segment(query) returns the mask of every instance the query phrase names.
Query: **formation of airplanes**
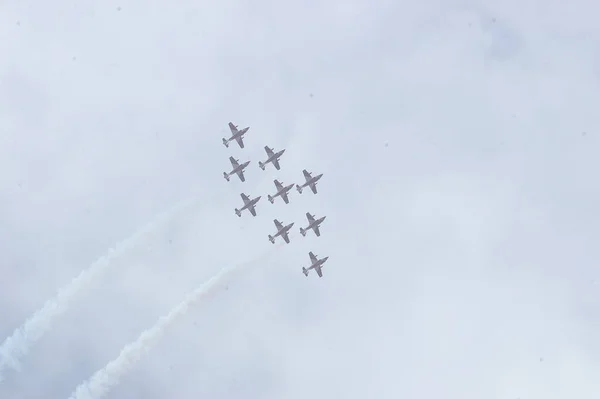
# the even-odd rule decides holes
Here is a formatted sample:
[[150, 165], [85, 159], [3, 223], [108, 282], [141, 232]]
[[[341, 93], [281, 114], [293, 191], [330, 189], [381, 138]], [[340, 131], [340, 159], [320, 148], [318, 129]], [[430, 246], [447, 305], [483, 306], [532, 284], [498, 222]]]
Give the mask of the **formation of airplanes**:
[[[322, 173], [314, 176], [307, 169], [302, 170], [305, 182], [301, 184], [291, 184], [285, 185], [278, 179], [273, 180], [276, 190], [274, 194], [268, 194], [267, 197], [270, 203], [274, 204], [276, 198], [280, 197], [285, 204], [289, 204], [289, 193], [295, 185], [298, 193], [302, 194], [304, 188], [309, 187], [313, 194], [317, 194], [317, 182], [323, 177]], [[229, 159], [232, 169], [228, 172], [223, 172], [224, 178], [229, 182], [232, 175], [236, 174], [241, 182], [246, 182], [244, 171], [252, 161], [242, 162], [230, 155]], [[285, 149], [276, 151], [271, 147], [265, 145], [264, 149], [267, 155], [266, 160], [257, 162], [259, 166], [263, 171], [270, 162], [278, 172], [281, 168], [280, 161]], [[244, 136], [248, 131], [250, 127], [240, 129], [230, 121], [228, 125], [232, 135], [228, 138], [222, 139], [224, 145], [228, 148], [230, 142], [236, 141], [240, 148], [244, 149]], [[242, 217], [242, 211], [247, 210], [253, 217], [257, 216], [256, 206], [262, 196], [252, 198], [247, 194], [242, 192], [240, 196], [244, 204], [239, 209], [235, 207], [235, 213], [238, 217]], [[277, 219], [273, 220], [277, 232], [268, 235], [269, 241], [274, 244], [277, 237], [281, 237], [286, 244], [290, 243], [289, 233], [295, 222], [285, 225]], [[318, 238], [321, 234], [319, 227], [327, 217], [325, 216], [317, 218], [308, 211], [306, 215], [308, 226], [298, 229], [304, 238], [308, 231], [312, 230]], [[308, 267], [302, 267], [303, 274], [307, 277], [310, 270], [314, 270], [318, 276], [322, 278], [322, 268], [328, 257], [319, 258], [311, 251], [309, 255], [311, 263]]]

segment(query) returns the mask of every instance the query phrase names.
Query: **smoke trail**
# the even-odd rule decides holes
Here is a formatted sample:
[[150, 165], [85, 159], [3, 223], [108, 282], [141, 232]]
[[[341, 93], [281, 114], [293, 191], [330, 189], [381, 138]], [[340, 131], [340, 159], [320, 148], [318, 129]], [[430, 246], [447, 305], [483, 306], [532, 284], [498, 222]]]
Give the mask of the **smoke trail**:
[[[252, 261], [226, 268], [222, 270], [198, 288], [187, 295], [185, 299], [169, 312], [167, 316], [162, 316], [155, 325], [141, 334], [137, 340], [124, 347], [117, 358], [109, 362], [104, 368], [99, 370], [87, 381], [80, 384], [71, 395], [69, 399], [96, 399], [101, 397], [118, 384], [121, 377], [130, 370], [162, 335], [170, 325], [186, 314], [192, 305], [213, 293], [233, 276], [235, 272], [241, 271], [242, 267], [258, 261], [265, 261], [267, 257], [273, 253], [273, 248], [264, 255]], [[276, 247], [283, 246], [280, 242]]]
[[88, 286], [91, 281], [108, 267], [115, 258], [130, 250], [143, 238], [170, 220], [180, 212], [198, 203], [198, 198], [193, 197], [179, 203], [169, 210], [163, 213], [132, 236], [119, 243], [109, 250], [107, 254], [95, 261], [90, 267], [83, 271], [68, 284], [60, 289], [55, 297], [46, 301], [42, 308], [38, 310], [21, 326], [16, 329], [10, 337], [6, 338], [0, 347], [0, 381], [4, 380], [2, 373], [7, 366], [20, 371], [19, 359], [27, 354], [31, 346], [42, 337], [50, 327], [55, 318], [64, 312], [75, 295]]

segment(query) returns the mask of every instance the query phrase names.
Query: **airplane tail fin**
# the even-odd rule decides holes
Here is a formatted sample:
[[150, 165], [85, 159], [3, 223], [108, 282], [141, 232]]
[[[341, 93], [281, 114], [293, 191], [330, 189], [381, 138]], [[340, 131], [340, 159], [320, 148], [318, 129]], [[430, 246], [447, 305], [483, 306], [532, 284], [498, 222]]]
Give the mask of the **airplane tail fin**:
[[268, 195], [268, 200], [272, 203], [274, 203], [274, 200], [272, 196], [270, 195]]
[[239, 209], [235, 208], [235, 212], [238, 217], [241, 217], [241, 211], [240, 213]]
[[229, 145], [228, 141], [224, 138], [222, 140], [224, 145], [226, 146], [224, 147], [229, 147]]
[[308, 277], [308, 270], [304, 267], [302, 267], [302, 270], [306, 277], [307, 275]]
[[270, 235], [268, 236], [271, 243], [274, 243], [274, 238]]
[[302, 193], [302, 188], [301, 186], [297, 184], [296, 187], [297, 191], [300, 193]]
[[230, 179], [229, 175], [225, 172], [223, 172], [224, 178], [228, 181], [230, 181]]
[[302, 236], [305, 236], [306, 234], [306, 230], [302, 228], [300, 228], [300, 234], [301, 232]]
[[265, 164], [263, 162], [259, 161], [259, 167], [263, 170], [265, 170]]

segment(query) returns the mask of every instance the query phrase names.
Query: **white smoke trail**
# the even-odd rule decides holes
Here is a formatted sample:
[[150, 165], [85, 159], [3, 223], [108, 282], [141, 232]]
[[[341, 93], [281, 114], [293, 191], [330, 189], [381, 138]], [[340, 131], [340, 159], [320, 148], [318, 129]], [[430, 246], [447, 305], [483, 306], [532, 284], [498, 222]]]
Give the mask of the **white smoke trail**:
[[[71, 395], [69, 399], [96, 399], [105, 395], [108, 391], [119, 383], [121, 377], [130, 370], [162, 335], [170, 325], [186, 314], [192, 305], [213, 293], [226, 282], [236, 271], [240, 271], [242, 267], [258, 261], [264, 261], [266, 257], [262, 256], [252, 261], [229, 267], [222, 270], [198, 288], [187, 295], [185, 299], [169, 312], [167, 316], [162, 316], [155, 325], [141, 334], [137, 340], [124, 347], [117, 358], [109, 362], [104, 368], [99, 370], [87, 381], [80, 384]], [[272, 250], [266, 252], [267, 256], [271, 254]], [[275, 247], [281, 247], [281, 243]]]
[[107, 254], [95, 261], [90, 267], [83, 271], [68, 284], [60, 289], [55, 297], [46, 301], [42, 308], [38, 310], [21, 326], [16, 329], [10, 337], [6, 338], [0, 347], [0, 381], [4, 380], [2, 373], [8, 366], [20, 372], [19, 359], [27, 354], [31, 346], [43, 336], [50, 327], [55, 318], [64, 312], [75, 295], [88, 286], [91, 281], [108, 267], [114, 259], [130, 250], [143, 238], [174, 217], [178, 213], [197, 203], [199, 198], [194, 197], [181, 202], [162, 214], [130, 237], [124, 240], [109, 250]]

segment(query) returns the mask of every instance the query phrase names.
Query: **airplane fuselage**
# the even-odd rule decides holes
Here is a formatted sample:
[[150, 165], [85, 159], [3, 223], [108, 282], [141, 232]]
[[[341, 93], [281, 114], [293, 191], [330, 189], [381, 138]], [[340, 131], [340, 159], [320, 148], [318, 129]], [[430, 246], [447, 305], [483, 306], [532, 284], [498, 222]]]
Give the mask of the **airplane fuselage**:
[[248, 208], [255, 205], [258, 201], [260, 198], [260, 196], [256, 198], [251, 200], [247, 203], [241, 208], [240, 207], [240, 211]]
[[320, 218], [316, 220], [315, 219], [312, 223], [311, 222], [307, 228], [308, 229], [312, 228], [317, 227], [325, 220], [326, 216], [324, 216]]
[[317, 267], [321, 266], [327, 261], [328, 257], [325, 257], [312, 264], [308, 269], [308, 270], [313, 269]]
[[315, 176], [308, 179], [306, 181], [302, 186], [302, 187], [306, 187], [317, 182], [323, 175], [324, 174], [320, 174], [320, 175]]
[[231, 174], [236, 173], [240, 171], [242, 171], [249, 165], [250, 161], [248, 161], [244, 163], [239, 165], [232, 170]]
[[232, 135], [228, 140], [228, 141], [232, 141], [242, 136], [248, 131], [249, 127], [247, 127], [241, 130], [238, 130], [238, 132]]
[[281, 236], [282, 235], [286, 233], [290, 230], [294, 223], [292, 223], [288, 225], [283, 227], [282, 229], [278, 230], [278, 231], [273, 237]]
[[267, 159], [266, 163], [271, 162], [276, 159], [279, 159], [285, 151], [285, 149], [284, 149], [280, 151], [276, 153], [275, 153]]
[[276, 197], [286, 193], [290, 191], [294, 184], [290, 184], [290, 185], [284, 187], [276, 193], [273, 197]]
[[317, 264], [320, 266], [324, 264], [328, 259], [328, 257], [324, 257], [326, 258], [321, 258], [323, 259], [319, 260]]

